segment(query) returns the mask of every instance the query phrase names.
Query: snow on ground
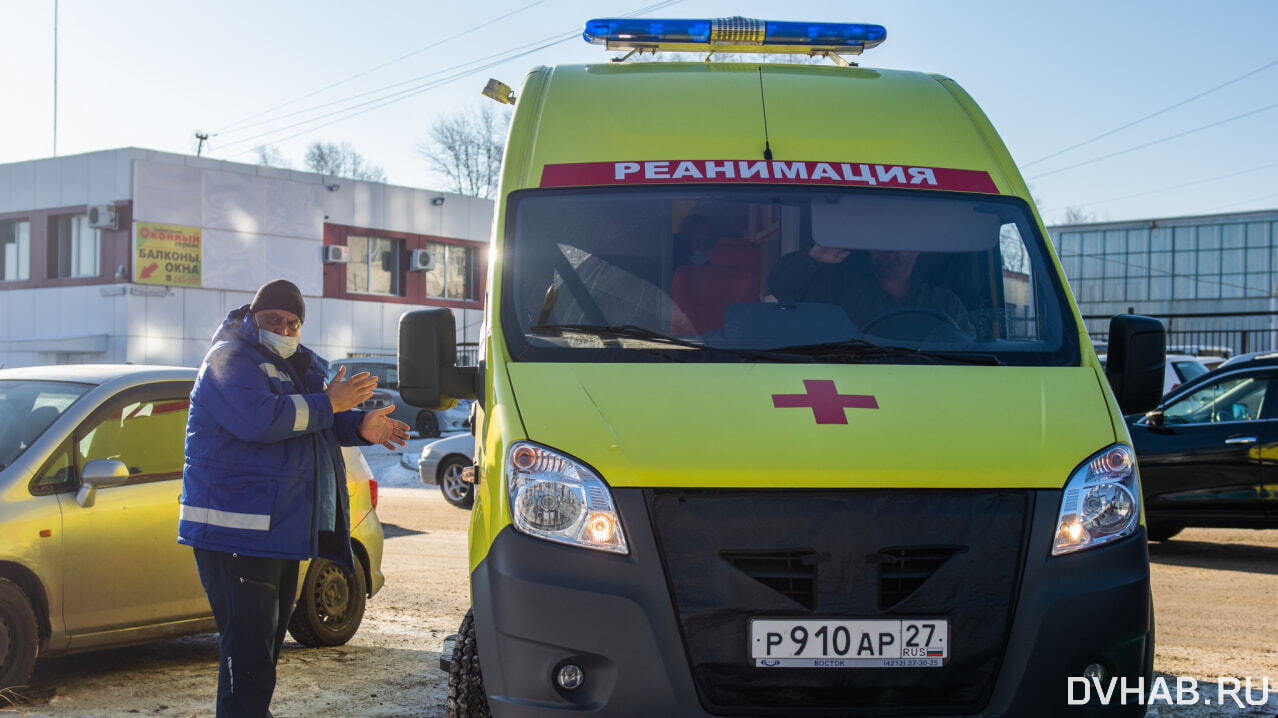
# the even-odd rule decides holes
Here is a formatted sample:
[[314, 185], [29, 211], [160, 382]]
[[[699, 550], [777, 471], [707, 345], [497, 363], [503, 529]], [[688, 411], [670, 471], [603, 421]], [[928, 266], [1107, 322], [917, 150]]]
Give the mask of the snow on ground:
[[[441, 438], [452, 436], [459, 432], [450, 432], [441, 437], [429, 439], [415, 438], [408, 441], [405, 447], [392, 451], [380, 446], [367, 446], [360, 449], [380, 487], [415, 488], [426, 488], [435, 489], [434, 485], [422, 485], [416, 467], [418, 459], [424, 446]], [[405, 459], [412, 468], [407, 468], [400, 462]]]

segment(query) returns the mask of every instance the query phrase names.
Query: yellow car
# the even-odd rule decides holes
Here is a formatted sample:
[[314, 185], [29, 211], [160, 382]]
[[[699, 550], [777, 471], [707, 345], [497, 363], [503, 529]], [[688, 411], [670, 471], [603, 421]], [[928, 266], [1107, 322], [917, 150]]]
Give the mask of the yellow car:
[[[0, 688], [25, 684], [38, 657], [132, 644], [217, 630], [189, 548], [176, 542], [185, 427], [195, 369], [172, 367], [85, 365], [0, 370]], [[290, 634], [304, 646], [339, 645], [351, 639], [361, 622], [366, 599], [381, 589], [382, 528], [375, 512], [376, 484], [358, 449], [346, 448], [352, 524], [352, 545], [360, 570], [354, 573], [321, 558], [302, 568], [298, 602], [289, 626]]]

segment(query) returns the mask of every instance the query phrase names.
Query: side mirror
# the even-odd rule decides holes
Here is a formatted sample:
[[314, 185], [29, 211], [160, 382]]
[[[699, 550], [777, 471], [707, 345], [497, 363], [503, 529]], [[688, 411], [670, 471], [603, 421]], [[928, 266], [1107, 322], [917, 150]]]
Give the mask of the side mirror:
[[122, 485], [129, 479], [130, 474], [128, 468], [123, 462], [113, 459], [100, 459], [87, 462], [81, 472], [81, 486], [76, 497], [77, 504], [85, 508], [93, 507], [97, 489], [106, 488]]
[[1145, 413], [1145, 423], [1148, 427], [1157, 429], [1164, 426], [1164, 415], [1162, 411], [1157, 410], [1153, 410]]
[[458, 367], [456, 359], [456, 335], [454, 314], [449, 309], [435, 308], [407, 312], [400, 318], [398, 344], [398, 381], [401, 398], [410, 405], [431, 409], [447, 409], [455, 405], [458, 399], [474, 399], [478, 397], [481, 377], [476, 367]]
[[1165, 377], [1165, 328], [1159, 320], [1141, 315], [1115, 315], [1110, 322], [1106, 374], [1122, 414], [1135, 414], [1154, 409], [1162, 396]]

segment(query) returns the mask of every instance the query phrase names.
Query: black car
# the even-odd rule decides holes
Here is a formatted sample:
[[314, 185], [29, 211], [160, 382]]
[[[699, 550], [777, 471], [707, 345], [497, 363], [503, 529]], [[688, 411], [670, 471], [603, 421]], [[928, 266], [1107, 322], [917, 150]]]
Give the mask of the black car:
[[1167, 540], [1186, 527], [1278, 528], [1278, 356], [1270, 355], [1235, 363], [1189, 381], [1165, 397], [1159, 407], [1145, 415], [1127, 416], [1130, 433], [1137, 455], [1150, 540]]

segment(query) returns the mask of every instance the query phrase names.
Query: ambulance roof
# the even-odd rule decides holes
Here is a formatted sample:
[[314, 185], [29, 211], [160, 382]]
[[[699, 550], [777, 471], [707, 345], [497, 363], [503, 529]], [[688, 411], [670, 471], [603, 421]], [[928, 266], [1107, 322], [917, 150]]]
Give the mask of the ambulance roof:
[[530, 142], [521, 186], [538, 186], [545, 164], [663, 160], [764, 160], [765, 112], [767, 137], [774, 160], [938, 167], [986, 171], [1002, 193], [1010, 191], [1009, 172], [1019, 187], [1020, 180], [998, 137], [983, 114], [956, 84], [941, 76], [915, 72], [852, 67], [783, 64], [637, 62], [544, 67], [533, 70], [518, 101], [535, 106], [518, 108], [521, 116], [533, 111], [535, 123], [523, 118], [512, 133], [511, 143]]

